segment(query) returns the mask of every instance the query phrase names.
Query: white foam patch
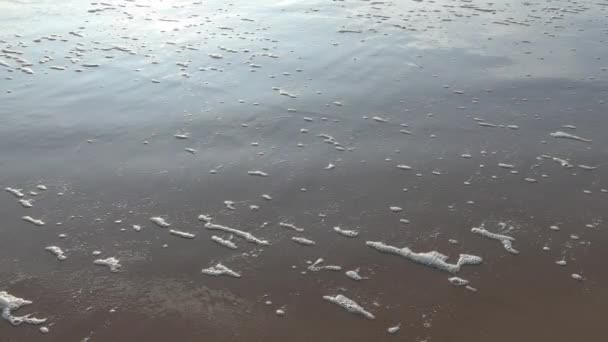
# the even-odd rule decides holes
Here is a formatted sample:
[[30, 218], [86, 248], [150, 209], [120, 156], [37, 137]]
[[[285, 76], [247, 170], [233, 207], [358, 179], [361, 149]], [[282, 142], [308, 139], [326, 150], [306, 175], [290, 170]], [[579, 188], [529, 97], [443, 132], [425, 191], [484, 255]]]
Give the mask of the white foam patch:
[[188, 239], [193, 239], [197, 236], [196, 235], [191, 233], [175, 230], [171, 229], [173, 230], [168, 231], [170, 232], [170, 234], [180, 237]]
[[24, 199], [20, 199], [19, 202], [22, 206], [26, 208], [30, 208], [33, 207], [33, 199], [27, 199], [29, 200]]
[[44, 185], [40, 184], [41, 185], [37, 185], [37, 189], [44, 191], [48, 190], [46, 189], [48, 188]]
[[323, 300], [324, 299], [341, 307], [349, 312], [361, 315], [369, 319], [375, 319], [375, 316], [369, 312], [352, 300], [343, 295], [339, 294], [335, 296], [323, 296]]
[[313, 241], [303, 237], [291, 237], [292, 241], [296, 242], [296, 243], [308, 246], [314, 246], [316, 243]]
[[171, 226], [171, 224], [167, 222], [164, 218], [160, 217], [151, 217], [150, 220], [152, 222], [159, 226], [159, 227], [166, 228], [170, 226]]
[[2, 312], [2, 318], [6, 320], [12, 324], [12, 325], [17, 326], [23, 323], [31, 324], [36, 325], [43, 324], [47, 319], [42, 319], [31, 317], [31, 314], [26, 315], [22, 316], [13, 316], [13, 311], [16, 311], [22, 307], [27, 305], [32, 304], [32, 301], [16, 297], [4, 291], [0, 291], [0, 308]]
[[175, 134], [174, 137], [178, 139], [188, 139], [190, 137], [188, 132], [183, 134]]
[[459, 272], [462, 265], [473, 265], [480, 264], [483, 260], [481, 257], [467, 254], [460, 254], [458, 261], [454, 264], [447, 263], [448, 256], [442, 254], [436, 251], [434, 251], [423, 253], [416, 253], [412, 251], [407, 247], [399, 248], [385, 244], [381, 242], [367, 241], [366, 245], [383, 253], [396, 254], [416, 263], [435, 268], [446, 272], [455, 273]]
[[323, 270], [338, 271], [342, 270], [342, 267], [334, 265], [330, 265], [320, 266], [323, 262], [324, 264], [324, 259], [322, 258], [318, 258], [313, 264], [308, 267], [308, 270], [315, 272], [321, 271]]
[[353, 280], [359, 281], [367, 279], [370, 279], [367, 277], [362, 277], [359, 273], [360, 269], [358, 268], [355, 270], [350, 270], [344, 273], [349, 278]]
[[269, 175], [266, 173], [262, 171], [258, 170], [253, 170], [255, 171], [248, 171], [248, 175], [264, 177], [268, 177]]
[[387, 331], [389, 334], [393, 334], [397, 333], [400, 329], [401, 324], [397, 324], [399, 325], [393, 326], [388, 328]]
[[236, 249], [238, 248], [236, 244], [229, 240], [224, 239], [220, 237], [213, 235], [211, 238], [211, 240], [217, 243], [222, 246], [232, 249]]
[[566, 160], [556, 157], [551, 157], [552, 160], [557, 162], [563, 167], [567, 168], [571, 168], [574, 166], [571, 164]]
[[260, 197], [262, 197], [264, 199], [269, 201], [273, 199], [272, 198], [270, 195], [264, 194]]
[[22, 191], [22, 189], [19, 189], [8, 187], [4, 190], [10, 193], [19, 198], [24, 197], [24, 195]]
[[249, 242], [255, 243], [262, 246], [270, 245], [268, 241], [257, 238], [253, 235], [251, 233], [232, 228], [212, 223], [211, 218], [205, 215], [199, 215], [198, 219], [205, 222], [205, 228], [212, 230], [218, 230], [233, 234], [242, 238]]
[[519, 251], [515, 250], [512, 245], [513, 241], [515, 241], [515, 238], [505, 235], [490, 232], [482, 227], [475, 227], [471, 229], [471, 232], [482, 236], [491, 239], [495, 240], [500, 241], [505, 249], [509, 252], [513, 254], [519, 254]]
[[132, 227], [136, 232], [140, 232], [142, 229], [142, 227], [138, 225], [132, 225]]
[[402, 164], [398, 164], [400, 165], [397, 165], [397, 169], [398, 168], [402, 170], [411, 170], [412, 168], [413, 167], [406, 165]]
[[502, 168], [511, 169], [515, 168], [514, 167], [514, 165], [510, 164], [503, 163], [499, 163], [498, 166]]
[[450, 277], [452, 278], [448, 278], [448, 280], [452, 285], [460, 287], [461, 286], [465, 286], [469, 284], [470, 283], [468, 280], [458, 277]]
[[403, 209], [400, 207], [395, 206], [391, 206], [390, 208], [389, 206], [389, 210], [393, 212], [401, 212]]
[[583, 277], [581, 275], [574, 273], [572, 274], [571, 275], [571, 276], [574, 280], [581, 281], [583, 280]]
[[227, 201], [224, 201], [224, 205], [225, 205], [227, 209], [232, 210], [236, 210], [236, 207], [234, 205], [235, 202], [229, 200], [225, 200]]
[[44, 248], [46, 249], [44, 250], [48, 251], [54, 255], [55, 255], [58, 260], [62, 261], [67, 259], [64, 252], [60, 247], [56, 246], [49, 246]]
[[343, 229], [338, 226], [336, 226], [332, 229], [337, 233], [346, 237], [351, 237], [349, 238], [357, 237], [359, 234], [359, 232], [354, 230], [347, 230]]
[[576, 140], [584, 142], [590, 143], [593, 141], [592, 140], [584, 138], [574, 135], [560, 131], [555, 131], [557, 132], [550, 133], [551, 136], [557, 138], [563, 138], [567, 139]]
[[110, 258], [102, 259], [97, 259], [92, 262], [96, 265], [109, 267], [110, 271], [114, 273], [119, 271], [122, 266], [119, 262], [119, 259], [118, 259], [114, 257], [108, 257]]
[[304, 229], [302, 228], [300, 228], [290, 223], [282, 222], [280, 222], [279, 225], [280, 226], [284, 228], [286, 228], [291, 229], [295, 231], [300, 232], [304, 231]]
[[46, 223], [41, 220], [32, 218], [31, 216], [24, 216], [23, 215], [22, 220], [33, 224], [38, 226], [42, 226]]
[[387, 119], [376, 116], [372, 117], [372, 120], [379, 122], [385, 122], [389, 121]]
[[206, 268], [201, 271], [204, 274], [214, 276], [218, 276], [225, 275], [237, 278], [240, 278], [241, 276], [240, 274], [223, 265], [219, 263], [214, 266], [207, 268]]

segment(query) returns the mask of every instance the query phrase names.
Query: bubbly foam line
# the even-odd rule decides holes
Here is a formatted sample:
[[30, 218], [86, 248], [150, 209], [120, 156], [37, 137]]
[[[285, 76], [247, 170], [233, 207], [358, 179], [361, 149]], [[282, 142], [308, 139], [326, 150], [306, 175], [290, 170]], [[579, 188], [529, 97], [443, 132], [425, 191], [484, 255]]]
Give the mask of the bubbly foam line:
[[519, 251], [515, 250], [512, 245], [513, 241], [515, 241], [515, 238], [505, 235], [490, 232], [483, 228], [483, 227], [475, 227], [471, 229], [471, 232], [482, 236], [491, 239], [495, 240], [500, 241], [505, 249], [509, 252], [513, 254], [519, 254]]
[[371, 320], [375, 319], [375, 316], [369, 312], [352, 300], [343, 295], [339, 294], [333, 297], [328, 295], [322, 298], [341, 307], [351, 313], [359, 314]]
[[170, 234], [180, 237], [188, 239], [193, 239], [197, 236], [196, 235], [191, 233], [175, 230], [171, 229], [173, 230], [168, 231], [170, 232]]
[[211, 223], [211, 218], [204, 215], [199, 215], [199, 220], [206, 222], [204, 226], [208, 229], [213, 230], [220, 230], [229, 233], [233, 234], [242, 238], [249, 242], [255, 243], [262, 246], [270, 245], [268, 241], [257, 238], [249, 232], [245, 232], [240, 230], [216, 224]]
[[214, 276], [218, 276], [225, 275], [237, 278], [241, 278], [241, 274], [238, 273], [225, 266], [220, 263], [219, 263], [214, 266], [208, 268], [202, 269], [201, 273], [208, 275]]
[[16, 297], [4, 291], [0, 291], [0, 308], [2, 312], [1, 317], [11, 323], [12, 325], [17, 326], [23, 323], [31, 324], [36, 325], [43, 324], [47, 320], [46, 318], [42, 319], [31, 317], [30, 318], [31, 314], [26, 315], [22, 316], [13, 316], [12, 312], [17, 310], [26, 305], [32, 304], [32, 301], [31, 301]]
[[471, 265], [480, 264], [483, 260], [481, 257], [467, 254], [460, 254], [459, 258], [456, 264], [451, 264], [447, 262], [448, 256], [442, 254], [436, 251], [434, 251], [423, 253], [416, 253], [412, 251], [407, 247], [399, 248], [381, 243], [383, 242], [366, 241], [366, 245], [383, 253], [396, 254], [416, 263], [431, 267], [451, 273], [456, 273], [460, 271], [461, 266], [466, 265]]
[[224, 247], [232, 249], [237, 249], [238, 247], [233, 242], [229, 240], [223, 239], [220, 237], [213, 235], [211, 238], [211, 240]]

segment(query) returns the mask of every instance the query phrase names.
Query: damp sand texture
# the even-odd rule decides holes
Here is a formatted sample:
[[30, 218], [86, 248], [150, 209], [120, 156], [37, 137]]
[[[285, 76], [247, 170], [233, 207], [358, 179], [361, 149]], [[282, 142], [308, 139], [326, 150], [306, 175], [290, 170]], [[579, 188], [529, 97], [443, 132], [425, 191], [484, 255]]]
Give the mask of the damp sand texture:
[[175, 341], [355, 341], [558, 341], [606, 341], [603, 321], [608, 315], [608, 276], [603, 261], [607, 259], [608, 155], [608, 1], [557, 0], [543, 1], [427, 0], [423, 1], [117, 0], [99, 2], [34, 0], [0, 2], [0, 267], [0, 341]]

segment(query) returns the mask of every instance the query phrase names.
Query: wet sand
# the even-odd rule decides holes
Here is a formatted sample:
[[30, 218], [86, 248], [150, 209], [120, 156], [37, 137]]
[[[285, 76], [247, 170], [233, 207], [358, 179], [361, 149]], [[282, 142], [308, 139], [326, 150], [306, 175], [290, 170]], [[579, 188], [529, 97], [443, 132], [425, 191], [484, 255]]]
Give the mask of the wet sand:
[[[0, 3], [0, 67], [0, 187], [22, 190], [23, 198], [4, 190], [0, 195], [0, 291], [34, 302], [11, 313], [18, 317], [29, 313], [48, 320], [41, 325], [0, 323], [0, 341], [386, 341], [604, 341], [602, 320], [608, 313], [608, 273], [605, 269], [608, 241], [603, 215], [608, 201], [606, 115], [608, 2], [487, 2], [442, 0], [433, 2], [307, 1], [123, 1], [96, 3], [33, 1]], [[455, 264], [461, 253], [483, 257], [480, 265], [464, 265], [456, 275], [365, 246], [368, 240], [418, 252], [439, 251]], [[263, 246], [206, 226], [198, 215], [209, 215], [213, 223], [246, 232], [270, 244]], [[342, 294], [375, 316], [371, 321], [322, 298]], [[500, 242], [471, 232], [474, 226], [514, 238], [512, 245], [520, 254], [509, 253]], [[222, 263], [241, 277], [202, 275], [201, 270]], [[94, 264], [94, 259], [118, 258], [119, 272]], [[320, 257], [341, 271], [307, 269]], [[456, 276], [468, 280], [475, 291], [452, 285], [447, 279]], [[235, 251], [210, 240], [214, 235], [237, 244]], [[61, 248], [67, 258], [61, 261], [46, 249], [49, 245]], [[333, 231], [335, 226], [360, 233], [351, 239]], [[364, 280], [349, 279], [344, 272], [357, 269]], [[171, 226], [163, 229], [149, 218], [162, 217]], [[315, 242], [311, 247], [291, 240], [299, 236]], [[193, 239], [172, 235], [170, 229], [193, 234]], [[45, 223], [39, 226], [23, 220], [23, 215]], [[561, 131], [587, 141], [550, 134]], [[386, 329], [399, 325], [401, 329], [390, 335]], [[18, 200], [33, 200], [29, 209]], [[304, 229], [297, 232], [280, 222]]]

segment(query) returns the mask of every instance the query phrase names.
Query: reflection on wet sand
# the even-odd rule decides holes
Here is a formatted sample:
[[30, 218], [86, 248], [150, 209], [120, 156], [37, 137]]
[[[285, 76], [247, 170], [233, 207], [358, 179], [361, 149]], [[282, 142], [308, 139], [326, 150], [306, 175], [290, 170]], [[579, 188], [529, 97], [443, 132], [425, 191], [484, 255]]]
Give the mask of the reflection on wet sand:
[[123, 0], [90, 3], [37, 1], [0, 3], [0, 186], [0, 304], [2, 341], [170, 341], [376, 341], [400, 339], [415, 341], [600, 341], [604, 334], [600, 320], [608, 311], [607, 273], [603, 271], [608, 241], [603, 221], [608, 192], [605, 182], [606, 136], [606, 2], [567, 1], [529, 2], [460, 0], [416, 1], [159, 1]]

